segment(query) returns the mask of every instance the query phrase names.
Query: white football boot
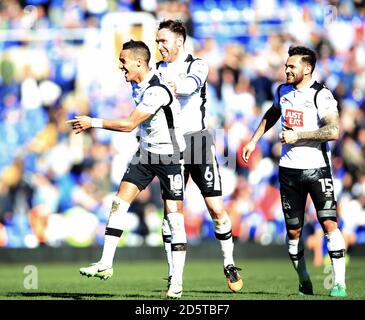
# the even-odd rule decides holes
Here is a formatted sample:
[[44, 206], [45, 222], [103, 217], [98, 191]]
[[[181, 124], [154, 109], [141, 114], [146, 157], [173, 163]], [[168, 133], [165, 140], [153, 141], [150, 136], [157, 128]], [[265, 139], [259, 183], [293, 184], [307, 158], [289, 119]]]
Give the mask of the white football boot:
[[97, 277], [101, 279], [106, 280], [110, 278], [113, 274], [113, 268], [108, 267], [105, 265], [99, 262], [91, 264], [89, 267], [84, 267], [79, 270], [81, 275], [89, 277]]
[[167, 299], [180, 299], [182, 295], [182, 285], [181, 285], [177, 283], [171, 283], [167, 291], [166, 295]]

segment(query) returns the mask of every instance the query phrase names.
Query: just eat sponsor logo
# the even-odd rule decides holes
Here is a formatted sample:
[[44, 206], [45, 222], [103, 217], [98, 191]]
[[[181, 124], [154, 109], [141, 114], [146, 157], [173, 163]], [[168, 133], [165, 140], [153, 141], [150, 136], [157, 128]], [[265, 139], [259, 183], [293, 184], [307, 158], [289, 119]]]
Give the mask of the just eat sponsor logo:
[[285, 122], [287, 126], [292, 127], [303, 127], [303, 112], [301, 111], [294, 110], [290, 109], [286, 109], [285, 114]]

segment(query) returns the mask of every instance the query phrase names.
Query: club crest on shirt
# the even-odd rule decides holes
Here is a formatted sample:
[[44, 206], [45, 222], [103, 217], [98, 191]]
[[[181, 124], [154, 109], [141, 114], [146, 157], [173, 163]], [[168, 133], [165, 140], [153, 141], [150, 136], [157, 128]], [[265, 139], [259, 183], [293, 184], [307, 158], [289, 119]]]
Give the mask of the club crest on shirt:
[[313, 102], [308, 100], [306, 102], [305, 100], [304, 107], [308, 108], [312, 108], [313, 104]]
[[[290, 203], [289, 202], [286, 197], [283, 197], [282, 205], [284, 209], [288, 210], [291, 209]], [[285, 217], [288, 218], [290, 218], [290, 216]]]
[[292, 107], [293, 105], [291, 101], [287, 98], [284, 96], [280, 98], [280, 105], [283, 105], [288, 104]]

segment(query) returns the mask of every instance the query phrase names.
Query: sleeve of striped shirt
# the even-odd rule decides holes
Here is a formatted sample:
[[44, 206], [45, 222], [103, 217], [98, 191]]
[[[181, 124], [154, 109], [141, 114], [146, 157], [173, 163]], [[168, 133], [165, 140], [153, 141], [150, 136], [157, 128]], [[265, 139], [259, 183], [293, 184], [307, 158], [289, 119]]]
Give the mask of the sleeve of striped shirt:
[[274, 97], [273, 105], [275, 108], [280, 110], [279, 92], [279, 91], [281, 87], [280, 85], [276, 90]]
[[204, 61], [199, 59], [194, 61], [191, 65], [190, 71], [184, 79], [179, 80], [176, 84], [176, 94], [181, 95], [190, 95], [198, 88], [203, 86], [207, 78], [209, 69], [207, 63]]
[[321, 119], [329, 114], [336, 113], [337, 115], [338, 111], [337, 104], [338, 104], [336, 100], [333, 96], [331, 92], [331, 91], [326, 88], [323, 88], [318, 94], [316, 100], [317, 98], [318, 115], [320, 119]]
[[166, 90], [166, 89], [163, 88], [159, 86], [153, 86], [149, 88], [144, 92], [142, 101], [137, 105], [137, 109], [142, 112], [153, 114], [157, 112], [158, 109], [162, 106], [167, 105], [170, 101], [170, 97]]

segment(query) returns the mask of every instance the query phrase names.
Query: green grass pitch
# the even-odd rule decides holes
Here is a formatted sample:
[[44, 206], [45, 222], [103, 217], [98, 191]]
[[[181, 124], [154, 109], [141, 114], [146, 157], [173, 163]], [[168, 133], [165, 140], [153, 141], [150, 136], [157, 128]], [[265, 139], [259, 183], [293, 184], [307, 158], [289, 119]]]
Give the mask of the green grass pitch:
[[[114, 276], [106, 281], [95, 278], [80, 277], [78, 270], [80, 267], [87, 266], [89, 263], [44, 263], [35, 265], [37, 272], [37, 282], [30, 282], [30, 273], [23, 270], [28, 264], [0, 264], [0, 299], [21, 300], [63, 299], [72, 300], [159, 300], [164, 298], [166, 283], [163, 279], [166, 275], [167, 268], [164, 261], [151, 260], [147, 261], [127, 261], [114, 263]], [[314, 287], [315, 295], [310, 297], [301, 297], [297, 295], [297, 278], [289, 259], [263, 259], [257, 260], [236, 261], [237, 266], [242, 267], [241, 275], [244, 280], [244, 287], [241, 292], [234, 294], [228, 290], [220, 260], [188, 260], [185, 267], [183, 299], [196, 300], [298, 300], [305, 299], [315, 300], [334, 299], [329, 297], [325, 284], [330, 282], [330, 274], [325, 272], [325, 268], [313, 268], [308, 260], [308, 267]], [[365, 258], [352, 258], [347, 269], [347, 275], [348, 299], [365, 299]], [[37, 284], [37, 289], [28, 289], [24, 286]]]

